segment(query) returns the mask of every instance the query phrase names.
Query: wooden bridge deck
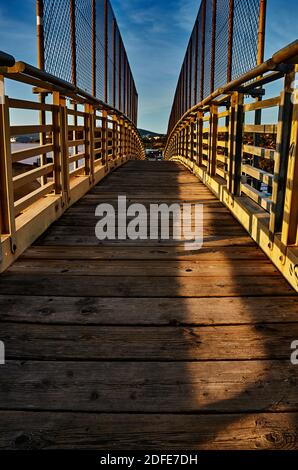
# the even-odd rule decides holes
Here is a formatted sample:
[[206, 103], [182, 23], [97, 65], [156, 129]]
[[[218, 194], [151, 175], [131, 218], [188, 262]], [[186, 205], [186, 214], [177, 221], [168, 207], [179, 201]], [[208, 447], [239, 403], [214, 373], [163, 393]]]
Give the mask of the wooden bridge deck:
[[[7, 364], [0, 367], [0, 448], [30, 449], [35, 448], [142, 449], [248, 449], [298, 447], [298, 367], [290, 364], [291, 342], [298, 338], [297, 296], [225, 207], [188, 171], [174, 163], [130, 162], [111, 175], [65, 213], [0, 279], [1, 339], [5, 342]], [[98, 242], [94, 235], [94, 209], [99, 202], [116, 202], [117, 194], [126, 194], [130, 201], [147, 203], [161, 201], [191, 201], [204, 203], [204, 248], [198, 252], [185, 251], [179, 242]]]

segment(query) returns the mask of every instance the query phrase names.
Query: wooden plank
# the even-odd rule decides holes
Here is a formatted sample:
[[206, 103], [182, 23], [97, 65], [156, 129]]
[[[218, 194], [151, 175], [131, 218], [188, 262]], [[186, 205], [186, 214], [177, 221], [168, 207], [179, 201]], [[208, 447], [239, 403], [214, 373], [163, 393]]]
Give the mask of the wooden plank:
[[79, 152], [79, 153], [71, 155], [68, 159], [69, 164], [76, 162], [79, 160], [80, 160], [84, 159], [86, 155], [85, 152]]
[[54, 165], [52, 164], [47, 164], [24, 173], [18, 175], [14, 177], [13, 176], [14, 189], [16, 189], [28, 184], [34, 181], [42, 176], [46, 175], [50, 173], [54, 170]]
[[243, 127], [243, 131], [246, 133], [253, 133], [272, 134], [276, 134], [277, 132], [277, 125], [275, 124], [256, 125], [252, 124], [245, 124]]
[[53, 106], [51, 104], [47, 104], [43, 103], [25, 100], [8, 98], [8, 104], [10, 108], [21, 109], [28, 110], [26, 109], [35, 110], [41, 110], [50, 112], [53, 110]]
[[202, 326], [211, 325], [246, 324], [255, 325], [267, 323], [297, 323], [298, 297], [274, 297], [273, 302], [270, 297], [234, 297], [208, 298], [123, 298], [68, 297], [0, 295], [1, 322], [49, 324], [124, 325], [168, 325], [177, 326], [182, 325]]
[[79, 277], [65, 274], [62, 281], [57, 275], [21, 274], [7, 272], [2, 275], [0, 286], [0, 294], [33, 295], [37, 292], [41, 295], [66, 296], [72, 296], [75, 290], [77, 296], [104, 297], [192, 297], [261, 296], [268, 295], [273, 297], [283, 295], [295, 295], [295, 293], [284, 279], [272, 276], [255, 277], [243, 276], [238, 278], [228, 277], [207, 277], [194, 279], [182, 277], [144, 277], [120, 276], [116, 278], [112, 277], [88, 276]]
[[[67, 213], [61, 218], [56, 222], [56, 226], [72, 226], [76, 224], [80, 226], [92, 227], [94, 228], [96, 220], [94, 214], [90, 213], [90, 211], [84, 214], [82, 209], [82, 211], [76, 211], [71, 213]], [[235, 221], [230, 214], [209, 212], [210, 213], [204, 213], [204, 224], [207, 220], [210, 224], [212, 223], [217, 225], [222, 224], [223, 227], [235, 225]], [[127, 221], [131, 221], [134, 217], [127, 217]], [[109, 221], [113, 220], [113, 217], [106, 217]], [[172, 223], [174, 217], [170, 216], [169, 219]], [[116, 217], [118, 217], [118, 212], [116, 208], [115, 213]], [[192, 217], [194, 217], [194, 210], [191, 211]], [[148, 220], [147, 218], [143, 220]]]
[[[125, 271], [127, 276], [158, 276], [177, 277], [182, 276], [194, 278], [195, 277], [220, 277], [231, 276], [231, 271], [233, 276], [261, 276], [265, 275], [280, 276], [278, 271], [269, 260], [263, 261], [259, 261], [256, 269], [256, 260], [246, 260], [244, 264], [242, 260], [234, 260], [232, 268], [230, 262], [220, 261], [213, 263], [209, 261], [181, 261], [165, 260], [167, 261], [155, 260], [148, 261], [142, 260], [138, 261], [126, 260], [125, 265]], [[109, 264], [105, 261], [85, 261], [83, 264], [81, 261], [53, 260], [29, 260], [24, 259], [18, 261], [10, 268], [10, 272], [21, 273], [29, 273], [52, 274], [63, 275], [68, 274], [80, 276], [122, 276], [123, 260], [111, 260]]]
[[12, 324], [1, 322], [1, 335], [6, 347], [6, 359], [63, 360], [112, 360], [191, 361], [198, 361], [263, 360], [267, 358], [288, 360], [291, 353], [291, 344], [298, 334], [298, 323], [284, 323], [250, 325], [204, 326], [199, 327], [189, 326], [178, 327], [174, 326], [153, 327], [149, 326], [107, 326], [83, 325], [75, 326], [35, 324]]
[[247, 112], [261, 109], [265, 109], [274, 107], [279, 106], [280, 102], [280, 96], [279, 96], [271, 98], [262, 100], [263, 101], [258, 101], [244, 105], [244, 112]]
[[85, 140], [83, 139], [78, 139], [76, 140], [68, 140], [67, 145], [68, 147], [72, 147], [83, 146], [85, 144]]
[[51, 125], [16, 125], [14, 126], [10, 126], [11, 137], [12, 136], [23, 135], [39, 133], [43, 132], [45, 133], [54, 131], [53, 130], [53, 126]]
[[[84, 235], [69, 234], [69, 231], [67, 237], [62, 233], [58, 233], [46, 234], [42, 236], [37, 240], [36, 244], [42, 246], [42, 245], [53, 246], [72, 246], [76, 245], [85, 247], [88, 246], [127, 246], [134, 247], [138, 246], [143, 247], [163, 247], [161, 248], [174, 246], [180, 248], [185, 246], [185, 241], [179, 241], [171, 239], [167, 240], [159, 240], [156, 242], [149, 240], [112, 240], [100, 241], [93, 235], [88, 236]], [[256, 246], [255, 242], [248, 236], [238, 232], [219, 235], [213, 232], [204, 233], [204, 247], [214, 248], [219, 247], [225, 247], [232, 246], [236, 247], [241, 246]], [[192, 251], [190, 247], [188, 251]]]
[[15, 213], [17, 214], [19, 213], [28, 207], [39, 199], [49, 194], [53, 191], [55, 185], [51, 182], [49, 182], [36, 190], [32, 192], [20, 199], [16, 201], [14, 205], [15, 209]]
[[255, 260], [256, 264], [259, 260], [263, 261], [267, 259], [264, 253], [259, 249], [254, 246], [240, 246], [236, 247], [232, 246], [213, 248], [203, 248], [199, 251], [187, 251], [182, 247], [176, 247], [170, 246], [161, 248], [157, 246], [145, 247], [147, 246], [111, 246], [113, 247], [105, 246], [92, 247], [84, 246], [84, 250], [79, 246], [40, 246], [36, 244], [26, 250], [21, 259], [49, 260], [53, 259], [60, 260], [111, 260], [115, 259], [128, 260], [149, 260], [153, 259], [158, 260], [183, 260], [187, 261], [196, 260], [213, 262], [220, 261], [228, 261], [232, 264], [233, 260]]
[[190, 414], [186, 415], [166, 414], [136, 414], [130, 413], [112, 414], [68, 413], [29, 412], [0, 411], [0, 449], [24, 450], [57, 449], [113, 450], [140, 451], [157, 449], [166, 451], [173, 450], [258, 450], [297, 449], [298, 423], [298, 413], [276, 413], [240, 414]]
[[267, 172], [253, 166], [245, 164], [242, 164], [242, 172], [251, 176], [261, 182], [266, 184], [270, 186], [272, 186], [273, 178], [273, 174]]
[[253, 187], [248, 184], [243, 184], [242, 182], [241, 187], [241, 192], [249, 197], [255, 202], [268, 212], [270, 212], [270, 210], [272, 203], [271, 198], [266, 194], [259, 191]]
[[15, 163], [30, 158], [48, 153], [50, 153], [54, 150], [54, 146], [51, 144], [47, 144], [49, 145], [43, 145], [34, 147], [29, 149], [14, 152], [13, 151], [11, 155], [12, 157], [12, 162]]
[[276, 150], [267, 148], [252, 146], [254, 145], [243, 145], [243, 152], [271, 160], [274, 160], [276, 154]]
[[210, 413], [261, 412], [265, 409], [273, 412], [297, 411], [298, 405], [296, 382], [298, 378], [298, 370], [287, 361], [237, 361], [236, 366], [233, 361], [219, 362], [186, 363], [128, 362], [123, 363], [107, 362], [83, 362], [7, 361], [5, 368], [5, 375], [0, 375], [0, 390], [1, 410], [9, 409], [20, 410], [42, 410], [113, 413], [119, 412], [168, 413], [206, 412]]

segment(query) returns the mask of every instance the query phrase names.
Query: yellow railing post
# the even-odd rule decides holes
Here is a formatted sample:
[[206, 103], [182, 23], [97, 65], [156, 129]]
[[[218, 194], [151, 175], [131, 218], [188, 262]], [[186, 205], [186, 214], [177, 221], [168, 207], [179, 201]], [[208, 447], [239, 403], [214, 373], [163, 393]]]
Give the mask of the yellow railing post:
[[276, 143], [276, 150], [274, 162], [274, 173], [272, 189], [272, 202], [269, 227], [270, 237], [271, 241], [273, 241], [275, 233], [281, 232], [283, 215], [285, 193], [286, 189], [286, 180], [288, 161], [290, 137], [292, 120], [293, 105], [292, 101], [293, 91], [293, 84], [295, 77], [294, 69], [293, 71], [285, 75], [284, 84], [284, 89], [280, 96], [280, 101], [278, 121]]
[[217, 144], [217, 136], [218, 118], [217, 114], [218, 114], [217, 106], [213, 105], [210, 108], [210, 127], [209, 138], [208, 167], [208, 171], [209, 175], [214, 176], [216, 173], [216, 166]]
[[[61, 184], [61, 188], [63, 195], [63, 203], [68, 205], [70, 198], [69, 166], [68, 130], [66, 106], [66, 99], [58, 92], [53, 92], [53, 102], [57, 116], [55, 117], [56, 123], [56, 129], [54, 132], [55, 147], [54, 151], [55, 173], [56, 177], [60, 179], [56, 182], [57, 189]], [[61, 172], [61, 178], [59, 175]]]
[[231, 98], [230, 116], [229, 125], [229, 136], [228, 169], [228, 184], [229, 192], [235, 196], [240, 196], [241, 180], [242, 147], [243, 133], [243, 128], [244, 118], [243, 107], [244, 97], [242, 93], [234, 92]]
[[200, 110], [197, 114], [197, 122], [198, 120], [197, 129], [197, 163], [200, 167], [202, 164], [203, 144], [203, 140], [202, 142], [203, 136], [203, 114]]
[[90, 184], [94, 183], [94, 107], [90, 104], [86, 104], [85, 107], [85, 174], [89, 176]]
[[[289, 150], [288, 166], [287, 173], [285, 195], [283, 217], [281, 240], [284, 246], [293, 245], [298, 246], [298, 112], [297, 91], [295, 96], [294, 94], [292, 99], [293, 103], [293, 109], [291, 130]], [[298, 73], [298, 67], [296, 64], [296, 73]]]
[[107, 145], [107, 111], [103, 110], [102, 111], [102, 117], [101, 122], [102, 126], [101, 135], [101, 139], [102, 157], [102, 164], [104, 165], [108, 165]]
[[124, 141], [124, 122], [123, 118], [120, 118], [119, 125], [120, 128], [119, 133], [119, 147], [120, 157], [123, 162], [124, 153], [123, 149]]

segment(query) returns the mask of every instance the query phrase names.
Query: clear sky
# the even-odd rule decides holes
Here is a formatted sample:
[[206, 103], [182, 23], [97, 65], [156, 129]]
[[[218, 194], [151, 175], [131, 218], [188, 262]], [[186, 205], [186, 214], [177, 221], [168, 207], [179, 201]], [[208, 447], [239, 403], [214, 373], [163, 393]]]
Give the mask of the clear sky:
[[[171, 107], [178, 76], [189, 38], [201, 0], [111, 0], [121, 31], [139, 94], [139, 127], [159, 132], [165, 132]], [[12, 54], [19, 60], [36, 64], [35, 15], [35, 0], [0, 0], [0, 49]], [[266, 59], [277, 50], [298, 37], [298, 0], [268, 0], [266, 47]]]

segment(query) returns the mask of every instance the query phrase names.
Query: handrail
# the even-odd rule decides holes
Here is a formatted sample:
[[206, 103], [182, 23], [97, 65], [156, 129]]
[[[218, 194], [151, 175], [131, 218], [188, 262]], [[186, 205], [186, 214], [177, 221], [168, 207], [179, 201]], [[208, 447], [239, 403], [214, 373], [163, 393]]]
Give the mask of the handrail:
[[[1, 238], [0, 251], [0, 272], [4, 270], [71, 205], [79, 199], [110, 172], [130, 159], [145, 159], [145, 154], [142, 139], [135, 125], [126, 115], [69, 83], [23, 62], [15, 62], [4, 54], [0, 69], [0, 231]], [[5, 90], [6, 80], [13, 80], [33, 89], [34, 96], [29, 100], [6, 96]], [[37, 122], [20, 125], [11, 125], [11, 110], [32, 111]], [[16, 150], [12, 148], [11, 139], [18, 135], [33, 135], [35, 144]]]
[[[295, 80], [298, 69], [298, 39], [274, 54], [272, 58], [248, 72], [239, 78], [228, 83], [188, 110], [176, 124], [168, 137], [164, 158], [181, 162], [197, 175], [218, 197], [241, 223], [279, 269], [294, 288], [298, 290], [298, 106]], [[263, 99], [269, 84], [283, 78], [283, 85], [279, 96]], [[265, 109], [272, 110], [272, 122], [278, 113], [278, 121], [262, 124], [262, 114]], [[251, 112], [249, 122], [246, 118]]]

